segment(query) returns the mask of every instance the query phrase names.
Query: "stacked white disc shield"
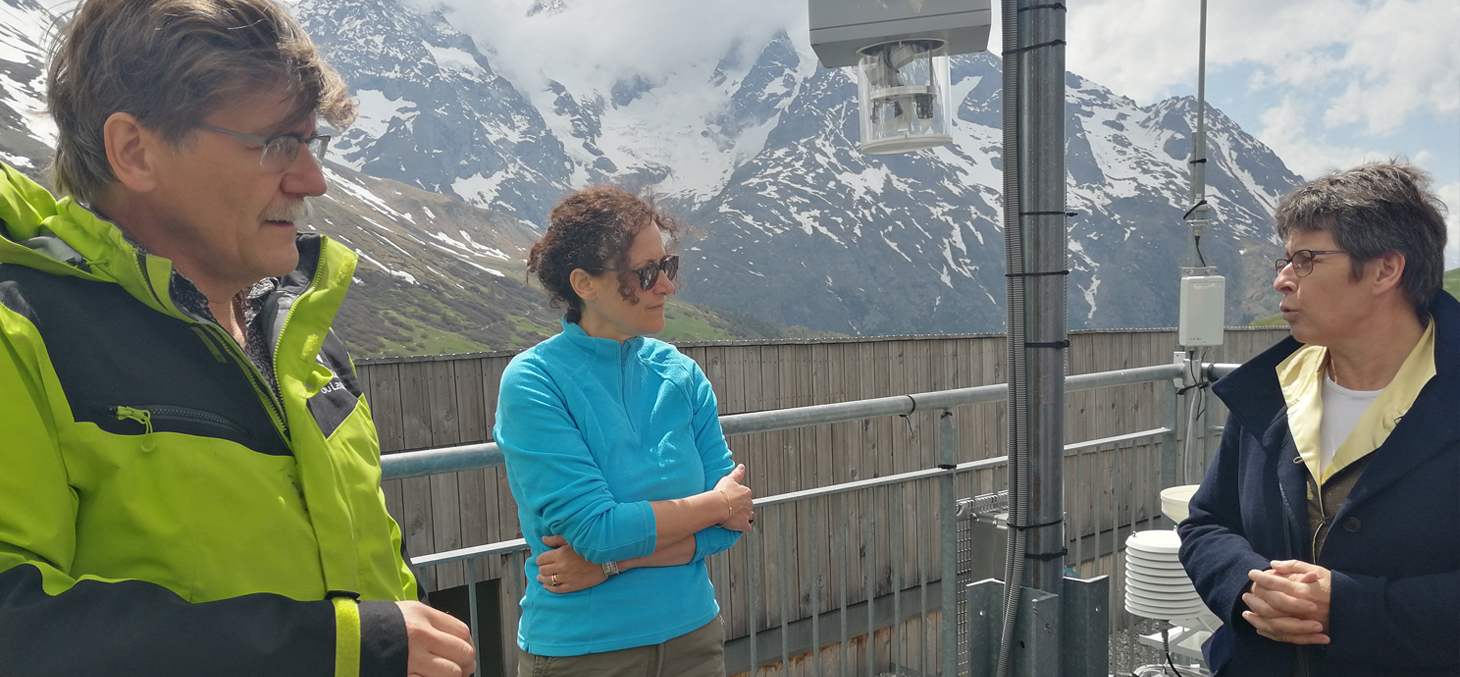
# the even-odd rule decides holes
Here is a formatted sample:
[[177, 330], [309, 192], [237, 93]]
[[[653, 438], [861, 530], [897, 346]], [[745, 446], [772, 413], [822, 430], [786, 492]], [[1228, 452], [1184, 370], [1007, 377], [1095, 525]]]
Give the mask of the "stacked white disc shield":
[[1207, 610], [1182, 567], [1178, 555], [1181, 540], [1173, 530], [1149, 530], [1134, 533], [1126, 540], [1126, 570], [1125, 607], [1128, 612], [1141, 617], [1163, 620], [1191, 619], [1208, 614]]

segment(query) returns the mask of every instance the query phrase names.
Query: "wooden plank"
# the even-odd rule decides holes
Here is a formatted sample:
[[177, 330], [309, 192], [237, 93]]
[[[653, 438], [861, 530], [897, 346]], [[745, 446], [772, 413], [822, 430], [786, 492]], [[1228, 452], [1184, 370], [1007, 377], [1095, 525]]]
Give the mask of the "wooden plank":
[[[383, 454], [399, 450], [403, 445], [403, 432], [400, 416], [400, 390], [398, 365], [393, 364], [382, 364], [361, 368], [360, 373], [367, 404], [371, 409], [371, 414], [376, 427]], [[382, 482], [382, 488], [388, 512], [400, 528], [404, 540], [407, 521], [405, 515], [402, 481], [398, 480]]]
[[[457, 405], [459, 439], [461, 443], [481, 442], [487, 439], [486, 416], [482, 402], [482, 358], [455, 360], [450, 363], [454, 372], [454, 393]], [[497, 508], [487, 504], [485, 495], [486, 469], [478, 469], [457, 473], [460, 504], [461, 539], [464, 547], [490, 543], [487, 526], [488, 512]], [[497, 558], [486, 558], [477, 563], [478, 581], [496, 577], [495, 564]]]
[[[505, 467], [500, 466], [493, 469], [489, 474], [489, 479], [495, 479], [495, 498], [500, 511], [499, 518], [499, 532], [494, 540], [509, 540], [523, 537], [523, 533], [518, 520], [518, 507], [512, 494], [507, 473]], [[488, 410], [493, 412], [493, 425], [495, 425], [495, 411], [498, 405], [497, 393], [502, 374], [510, 360], [499, 357], [491, 366], [495, 386], [490, 391], [489, 406]], [[489, 488], [489, 497], [493, 494]]]
[[372, 417], [375, 423], [383, 454], [396, 452], [404, 448], [404, 430], [401, 417], [401, 386], [399, 378], [399, 365], [393, 364], [373, 366], [370, 391], [373, 395], [366, 401], [371, 407]]
[[[768, 560], [763, 570], [770, 577], [762, 580], [766, 585], [766, 604], [768, 624], [774, 625], [791, 620], [784, 618], [781, 612], [780, 595], [787, 595], [788, 585], [795, 585], [794, 560], [789, 555], [786, 559], [790, 572], [781, 567], [781, 550], [783, 543], [792, 548], [794, 542], [794, 507], [783, 504], [777, 508], [773, 527], [776, 538], [766, 540], [764, 551]], [[765, 434], [766, 442], [763, 452], [763, 461], [771, 474], [768, 478], [771, 491], [777, 494], [788, 492], [796, 480], [793, 471], [794, 456], [787, 451], [787, 432], [773, 431]], [[793, 385], [782, 388], [782, 372], [791, 373], [790, 365], [782, 365], [780, 345], [762, 346], [760, 353], [761, 385], [767, 408], [778, 409], [786, 407], [786, 398], [792, 394]], [[782, 522], [781, 511], [787, 514]], [[790, 599], [794, 600], [794, 593], [790, 593]]]
[[[819, 541], [823, 532], [819, 529], [815, 530], [817, 538], [813, 539], [810, 506], [799, 502], [796, 507], [797, 540], [794, 554], [798, 567], [798, 577], [801, 584], [797, 599], [798, 618], [807, 618], [817, 611], [811, 607], [812, 588], [819, 584], [819, 571], [812, 571], [810, 551], [820, 545]], [[817, 448], [816, 427], [806, 427], [796, 430], [796, 448], [795, 452], [799, 486], [809, 489], [817, 486], [817, 457], [821, 451]], [[798, 406], [809, 406], [816, 403], [815, 390], [814, 350], [812, 345], [796, 345], [795, 350], [795, 387], [799, 390]]]
[[[891, 526], [888, 520], [883, 520], [880, 516], [891, 515], [889, 490], [885, 487], [874, 490], [874, 514], [879, 517], [874, 532], [875, 558], [875, 595], [882, 595], [891, 592], [891, 559], [893, 550], [888, 536]], [[894, 442], [904, 434], [906, 423], [902, 418], [881, 418], [882, 424], [879, 429], [876, 462], [876, 477], [886, 477], [896, 472]], [[877, 380], [879, 393], [884, 396], [894, 394], [893, 369], [900, 362], [902, 342], [880, 342], [873, 345], [876, 361], [872, 370]]]
[[[402, 434], [402, 446], [406, 449], [419, 449], [431, 446], [432, 435], [429, 413], [428, 362], [407, 362], [400, 364], [400, 403]], [[437, 552], [434, 546], [434, 527], [432, 521], [431, 482], [429, 478], [407, 478], [403, 483], [404, 521], [402, 525], [408, 553], [415, 556]], [[427, 592], [438, 589], [434, 583], [436, 573], [427, 571]]]
[[[813, 613], [823, 613], [831, 608], [833, 568], [831, 570], [830, 531], [833, 523], [829, 501], [822, 500], [818, 507], [819, 513], [815, 527], [820, 540], [814, 540], [808, 545], [817, 549], [817, 557], [820, 565], [817, 571], [817, 593], [820, 597], [820, 606], [812, 609]], [[833, 426], [824, 425], [814, 428], [812, 443], [815, 453], [811, 455], [811, 469], [810, 486], [818, 487], [835, 484], [832, 462], [832, 436]], [[839, 370], [834, 370], [830, 362], [832, 352], [828, 343], [811, 345], [811, 376], [817, 403], [823, 404], [831, 401], [832, 381]]]
[[[460, 443], [459, 418], [453, 365], [451, 361], [424, 362], [427, 397], [425, 414], [430, 427], [430, 446], [437, 447], [454, 445]], [[439, 552], [463, 547], [461, 531], [461, 505], [458, 479], [455, 473], [433, 475], [429, 477], [431, 489], [430, 499], [433, 547]], [[465, 581], [464, 564], [457, 562], [436, 567], [438, 589], [463, 585]]]
[[[728, 579], [725, 595], [729, 601], [726, 619], [729, 638], [745, 636], [751, 629], [748, 613], [747, 583], [744, 552], [748, 547], [748, 536], [741, 538], [739, 544], [728, 553], [727, 572]], [[723, 348], [720, 357], [721, 381], [725, 391], [720, 403], [723, 414], [746, 412], [745, 400], [744, 350], [737, 346]], [[765, 496], [764, 488], [754, 483], [754, 462], [749, 455], [749, 440], [745, 435], [726, 438], [734, 457], [738, 463], [746, 463], [749, 474], [747, 479], [755, 496]], [[763, 531], [763, 526], [755, 531]]]

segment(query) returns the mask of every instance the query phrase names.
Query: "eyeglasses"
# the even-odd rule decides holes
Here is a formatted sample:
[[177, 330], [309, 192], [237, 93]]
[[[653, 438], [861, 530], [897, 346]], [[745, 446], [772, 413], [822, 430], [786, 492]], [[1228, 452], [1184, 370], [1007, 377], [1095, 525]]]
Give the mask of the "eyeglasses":
[[[639, 280], [639, 285], [642, 290], [650, 290], [656, 283], [661, 271], [669, 281], [673, 281], [677, 275], [680, 256], [671, 254], [656, 262], [651, 262], [640, 268], [628, 270], [630, 272], [636, 274]], [[617, 269], [606, 269], [606, 271], [617, 272]]]
[[297, 133], [289, 133], [271, 137], [262, 137], [199, 123], [195, 125], [197, 128], [233, 137], [261, 146], [260, 166], [270, 171], [283, 171], [293, 164], [302, 146], [307, 146], [318, 162], [323, 162], [331, 136], [318, 134], [304, 137]]
[[1275, 260], [1275, 271], [1280, 274], [1290, 263], [1298, 277], [1302, 277], [1311, 273], [1315, 262], [1315, 257], [1319, 255], [1336, 254], [1348, 254], [1340, 250], [1299, 250], [1292, 253], [1291, 258], [1279, 258]]

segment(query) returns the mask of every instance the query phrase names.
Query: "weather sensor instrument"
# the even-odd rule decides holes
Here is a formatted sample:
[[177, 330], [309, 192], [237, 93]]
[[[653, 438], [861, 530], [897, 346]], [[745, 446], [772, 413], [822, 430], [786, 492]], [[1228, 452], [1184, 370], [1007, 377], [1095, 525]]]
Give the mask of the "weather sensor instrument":
[[824, 67], [857, 66], [860, 105], [859, 112], [862, 151], [871, 154], [892, 154], [950, 144], [949, 56], [986, 50], [992, 16], [988, 0], [813, 0], [809, 2], [812, 47]]

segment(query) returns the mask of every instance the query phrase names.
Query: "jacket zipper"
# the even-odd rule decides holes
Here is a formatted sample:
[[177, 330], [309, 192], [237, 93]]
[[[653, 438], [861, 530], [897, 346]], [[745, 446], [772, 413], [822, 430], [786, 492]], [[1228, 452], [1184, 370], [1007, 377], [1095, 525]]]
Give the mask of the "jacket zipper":
[[[242, 369], [254, 389], [265, 405], [276, 428], [287, 447], [292, 448], [287, 422], [280, 402], [257, 369], [248, 359], [235, 339], [227, 334], [216, 322], [202, 322], [190, 319], [187, 320], [205, 327], [233, 358], [235, 363]], [[131, 257], [132, 264], [136, 266], [140, 277], [144, 280], [149, 291], [160, 305], [167, 306], [171, 301], [164, 301], [156, 289], [152, 279], [142, 264], [145, 256], [139, 252], [137, 257]], [[311, 280], [311, 287], [315, 281]]]
[[[276, 384], [278, 382], [280, 373], [279, 356], [279, 347], [282, 343], [282, 338], [292, 317], [299, 305], [298, 300], [309, 294], [316, 286], [320, 275], [319, 262], [317, 262], [315, 273], [310, 279], [304, 290], [296, 295], [278, 329], [274, 334], [275, 340], [275, 347], [271, 357]], [[324, 246], [322, 242], [318, 261], [324, 261]]]
[[286, 447], [293, 448], [289, 443], [290, 438], [288, 425], [284, 415], [282, 405], [270, 386], [266, 383], [258, 369], [247, 357], [235, 339], [224, 331], [221, 326], [214, 323], [200, 323], [207, 327], [214, 339], [223, 345], [225, 349], [249, 380], [257, 395], [265, 405], [278, 432], [282, 437]]
[[216, 428], [226, 430], [244, 438], [252, 437], [247, 430], [223, 416], [202, 410], [168, 405], [140, 405], [135, 407], [119, 406], [111, 408], [119, 420], [133, 420], [143, 423], [148, 434], [153, 433], [153, 422], [174, 421], [185, 421], [195, 423], [204, 423]]
[[151, 411], [144, 408], [137, 408], [122, 406], [111, 407], [111, 412], [116, 415], [117, 420], [130, 420], [138, 422], [144, 425], [145, 429], [145, 434], [149, 435], [154, 432], [151, 416]]

